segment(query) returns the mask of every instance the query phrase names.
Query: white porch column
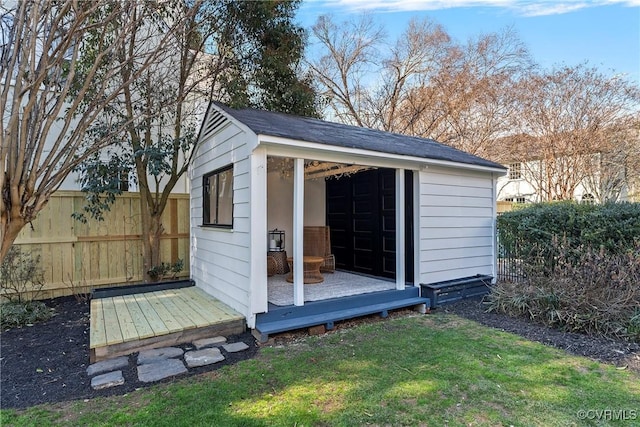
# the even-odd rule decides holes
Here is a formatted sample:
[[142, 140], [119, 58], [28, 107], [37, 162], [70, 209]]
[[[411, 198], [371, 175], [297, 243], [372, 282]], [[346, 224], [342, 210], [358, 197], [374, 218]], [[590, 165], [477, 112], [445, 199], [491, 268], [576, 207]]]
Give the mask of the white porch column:
[[293, 217], [293, 262], [294, 276], [293, 274], [294, 305], [299, 306], [304, 305], [303, 262], [304, 228], [304, 159], [300, 158], [295, 158], [294, 163]]
[[251, 167], [250, 172], [250, 213], [252, 220], [250, 224], [251, 247], [250, 268], [250, 311], [252, 318], [247, 319], [249, 325], [253, 325], [255, 320], [254, 314], [268, 311], [267, 270], [266, 260], [267, 236], [267, 156], [265, 146], [258, 146], [250, 156]]
[[413, 172], [413, 205], [414, 209], [413, 216], [413, 247], [414, 253], [408, 256], [413, 256], [414, 262], [414, 286], [419, 286], [421, 279], [421, 258], [420, 254], [421, 246], [421, 232], [420, 227], [421, 223], [420, 216], [421, 215], [420, 208], [421, 201], [420, 192], [420, 175], [421, 173], [418, 169]]
[[405, 185], [405, 173], [404, 169], [396, 169], [395, 177], [396, 185], [396, 198], [395, 202], [396, 206], [396, 268], [396, 289], [401, 290], [405, 289], [405, 218], [405, 205], [404, 201]]

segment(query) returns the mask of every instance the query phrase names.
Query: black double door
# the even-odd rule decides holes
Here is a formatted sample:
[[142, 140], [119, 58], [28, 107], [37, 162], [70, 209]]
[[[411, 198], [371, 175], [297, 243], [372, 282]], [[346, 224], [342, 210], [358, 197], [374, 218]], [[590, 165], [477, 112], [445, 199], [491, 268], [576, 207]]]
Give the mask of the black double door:
[[[376, 169], [358, 173], [350, 177], [327, 181], [326, 190], [327, 223], [330, 227], [332, 248], [336, 261], [336, 268], [383, 277], [394, 278], [396, 269], [396, 245], [395, 169]], [[407, 254], [406, 277], [410, 282], [413, 275], [412, 237], [413, 217], [413, 183], [411, 172], [407, 171], [405, 178], [405, 211], [407, 215], [406, 222], [405, 237], [407, 244], [405, 248]]]

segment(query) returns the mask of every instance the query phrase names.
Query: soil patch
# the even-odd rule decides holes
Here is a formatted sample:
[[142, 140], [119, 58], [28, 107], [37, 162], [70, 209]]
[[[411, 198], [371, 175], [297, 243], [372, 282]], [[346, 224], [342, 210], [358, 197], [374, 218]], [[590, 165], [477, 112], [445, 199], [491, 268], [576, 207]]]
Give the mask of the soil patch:
[[616, 365], [617, 367], [634, 370], [640, 373], [640, 344], [631, 342], [595, 337], [577, 333], [566, 332], [558, 329], [553, 329], [541, 324], [536, 324], [525, 318], [515, 318], [501, 313], [486, 313], [482, 299], [467, 299], [436, 309], [458, 315], [491, 327], [516, 334], [531, 341], [535, 341], [564, 350], [571, 354], [587, 357], [598, 361]]
[[[39, 404], [75, 400], [90, 399], [101, 396], [121, 395], [142, 387], [174, 381], [185, 376], [205, 373], [242, 360], [254, 357], [258, 348], [254, 338], [249, 332], [227, 337], [227, 343], [242, 341], [249, 345], [249, 349], [236, 353], [223, 353], [226, 359], [213, 365], [189, 369], [188, 373], [153, 383], [138, 382], [135, 358], [130, 357], [129, 367], [122, 369], [125, 380], [124, 385], [96, 391], [91, 388], [91, 379], [86, 372], [89, 362], [89, 329], [90, 303], [78, 303], [74, 297], [65, 297], [46, 301], [47, 306], [54, 308], [56, 313], [50, 320], [28, 327], [10, 329], [0, 334], [0, 405], [1, 409], [30, 407]], [[183, 345], [183, 349], [194, 349], [187, 345]]]
[[[78, 303], [73, 296], [46, 301], [47, 305], [55, 309], [56, 315], [46, 322], [27, 327], [3, 331], [0, 336], [0, 407], [4, 409], [29, 407], [38, 404], [77, 400], [90, 399], [101, 396], [120, 395], [158, 383], [147, 384], [138, 381], [133, 357], [128, 367], [123, 370], [125, 385], [97, 391], [92, 389], [86, 371], [89, 361], [89, 303]], [[436, 311], [450, 312], [495, 328], [517, 334], [529, 340], [536, 341], [562, 349], [572, 354], [583, 356], [640, 372], [640, 348], [638, 344], [592, 337], [550, 329], [542, 325], [533, 324], [525, 319], [517, 319], [504, 315], [484, 312], [480, 300], [466, 300], [436, 309]], [[248, 332], [240, 335], [227, 337], [229, 343], [243, 341], [251, 347], [244, 352], [225, 354], [226, 359], [217, 364], [191, 369], [185, 374], [158, 382], [165, 383], [188, 376], [203, 374], [215, 376], [215, 371], [223, 366], [254, 357], [259, 349], [254, 337]], [[309, 334], [304, 330], [275, 335], [271, 343], [282, 346], [302, 339]], [[351, 327], [366, 322], [385, 321], [378, 316], [369, 316], [362, 318], [336, 323], [337, 328]], [[400, 310], [389, 313], [391, 317], [417, 315], [413, 310]]]

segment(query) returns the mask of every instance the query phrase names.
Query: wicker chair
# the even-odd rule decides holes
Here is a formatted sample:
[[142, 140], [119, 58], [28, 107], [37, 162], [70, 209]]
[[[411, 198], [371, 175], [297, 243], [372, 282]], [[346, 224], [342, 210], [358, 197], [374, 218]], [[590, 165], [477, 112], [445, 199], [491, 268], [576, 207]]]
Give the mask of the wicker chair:
[[330, 228], [327, 226], [304, 226], [304, 254], [307, 256], [316, 256], [324, 258], [324, 262], [320, 267], [321, 272], [333, 273], [335, 270], [335, 256], [331, 253]]
[[271, 256], [272, 255], [267, 255], [267, 276], [270, 277], [276, 274], [277, 270], [277, 263], [275, 257]]

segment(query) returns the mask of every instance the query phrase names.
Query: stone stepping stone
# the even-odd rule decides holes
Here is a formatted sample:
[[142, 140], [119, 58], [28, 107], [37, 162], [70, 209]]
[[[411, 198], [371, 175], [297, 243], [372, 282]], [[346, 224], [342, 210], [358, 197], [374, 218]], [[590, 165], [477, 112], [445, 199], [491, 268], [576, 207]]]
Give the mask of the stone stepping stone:
[[193, 345], [199, 350], [203, 348], [211, 347], [215, 347], [226, 343], [226, 338], [222, 336], [217, 336], [215, 337], [207, 338], [193, 341]]
[[102, 373], [112, 371], [126, 367], [129, 363], [129, 360], [127, 356], [123, 356], [102, 361], [89, 365], [86, 370], [88, 376], [91, 376]]
[[166, 347], [162, 348], [141, 351], [138, 356], [137, 363], [139, 365], [152, 363], [182, 356], [184, 352], [181, 348], [173, 347]]
[[189, 368], [191, 368], [213, 364], [224, 360], [225, 358], [221, 353], [219, 348], [205, 348], [205, 349], [194, 351], [190, 351], [185, 353], [184, 358], [185, 362]]
[[243, 351], [249, 348], [249, 346], [243, 342], [235, 342], [237, 343], [232, 343], [221, 346], [228, 352], [231, 353]]
[[95, 390], [99, 390], [116, 386], [124, 384], [125, 381], [121, 370], [111, 372], [93, 377], [91, 380], [91, 387]]
[[187, 369], [184, 365], [181, 360], [173, 359], [164, 359], [156, 362], [139, 365], [137, 368], [138, 378], [140, 381], [145, 383], [158, 381], [166, 378], [188, 372]]

